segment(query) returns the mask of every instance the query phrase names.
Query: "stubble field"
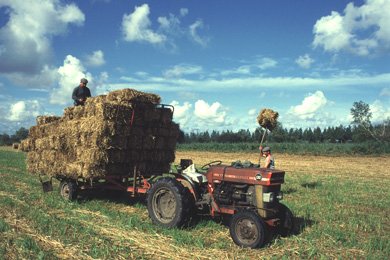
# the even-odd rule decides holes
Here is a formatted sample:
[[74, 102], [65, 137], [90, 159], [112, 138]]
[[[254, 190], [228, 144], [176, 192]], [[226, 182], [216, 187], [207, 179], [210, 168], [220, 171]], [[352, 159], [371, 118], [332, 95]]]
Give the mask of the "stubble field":
[[[74, 202], [68, 202], [61, 199], [58, 192], [58, 182], [54, 182], [54, 192], [43, 193], [38, 178], [27, 173], [25, 169], [25, 154], [10, 149], [0, 148], [0, 259], [198, 259], [318, 258], [355, 258], [386, 259], [390, 258], [390, 165], [390, 157], [345, 157], [301, 156], [282, 154], [275, 154], [277, 168], [286, 170], [286, 182], [282, 188], [284, 195], [284, 203], [294, 211], [297, 228], [295, 234], [286, 238], [275, 238], [263, 248], [254, 250], [238, 248], [231, 240], [227, 226], [221, 221], [202, 218], [190, 228], [168, 230], [153, 225], [148, 217], [146, 207], [142, 200], [129, 199], [128, 194], [108, 193], [95, 193]], [[258, 162], [258, 155], [251, 153], [190, 152], [178, 151], [175, 158], [192, 158], [198, 167], [213, 160], [221, 160], [228, 165], [235, 160]]]

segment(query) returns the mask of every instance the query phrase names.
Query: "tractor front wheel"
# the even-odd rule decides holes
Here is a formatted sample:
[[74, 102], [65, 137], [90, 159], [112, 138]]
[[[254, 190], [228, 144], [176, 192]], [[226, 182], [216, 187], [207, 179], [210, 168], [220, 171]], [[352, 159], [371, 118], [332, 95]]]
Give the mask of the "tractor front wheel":
[[191, 208], [191, 204], [189, 191], [179, 182], [175, 178], [160, 178], [152, 187], [148, 193], [147, 204], [149, 215], [153, 223], [169, 228], [178, 227], [185, 225], [188, 219]]
[[277, 229], [278, 233], [283, 237], [287, 237], [288, 236], [293, 232], [294, 228], [294, 219], [293, 214], [289, 208], [283, 204], [280, 204], [279, 207], [279, 212], [280, 224]]
[[77, 197], [77, 185], [74, 181], [70, 180], [62, 180], [60, 186], [60, 193], [62, 197], [66, 200], [72, 201], [76, 199]]
[[265, 224], [259, 215], [252, 211], [240, 211], [233, 215], [231, 220], [230, 229], [230, 233], [233, 240], [236, 244], [242, 247], [253, 248], [261, 247], [264, 243], [265, 239]]

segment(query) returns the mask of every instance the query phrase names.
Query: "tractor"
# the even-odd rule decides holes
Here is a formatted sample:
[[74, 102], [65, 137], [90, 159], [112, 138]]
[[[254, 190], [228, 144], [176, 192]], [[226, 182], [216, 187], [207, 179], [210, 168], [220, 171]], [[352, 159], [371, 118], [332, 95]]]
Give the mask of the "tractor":
[[198, 172], [191, 159], [182, 159], [175, 174], [175, 178], [163, 177], [156, 180], [147, 192], [147, 202], [148, 212], [153, 223], [169, 228], [186, 226], [196, 212], [207, 212], [211, 217], [230, 216], [230, 234], [234, 242], [241, 247], [256, 248], [263, 246], [270, 231], [274, 230], [282, 236], [288, 236], [293, 231], [293, 215], [289, 208], [279, 202], [283, 197], [281, 186], [284, 182], [285, 172], [280, 170], [261, 168], [257, 165], [237, 163], [229, 166], [223, 165], [221, 161], [214, 161], [202, 166]]

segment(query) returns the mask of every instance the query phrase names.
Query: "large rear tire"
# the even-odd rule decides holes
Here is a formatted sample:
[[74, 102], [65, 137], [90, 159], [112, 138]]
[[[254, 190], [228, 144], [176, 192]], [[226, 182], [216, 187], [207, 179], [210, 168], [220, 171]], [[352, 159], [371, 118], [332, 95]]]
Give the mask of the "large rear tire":
[[260, 247], [264, 244], [265, 238], [265, 224], [259, 215], [252, 211], [240, 211], [233, 215], [231, 220], [230, 227], [230, 233], [233, 240], [237, 245], [242, 247], [249, 248], [256, 248]]
[[147, 204], [149, 215], [153, 223], [169, 228], [177, 227], [181, 227], [187, 223], [191, 207], [190, 192], [179, 182], [173, 178], [161, 178], [154, 184], [148, 193]]
[[72, 201], [76, 199], [77, 197], [77, 185], [74, 181], [70, 180], [62, 180], [60, 184], [60, 195], [66, 200]]
[[280, 204], [279, 207], [279, 212], [280, 224], [277, 228], [277, 232], [283, 237], [286, 237], [293, 233], [294, 227], [294, 219], [293, 214], [289, 208], [283, 204]]

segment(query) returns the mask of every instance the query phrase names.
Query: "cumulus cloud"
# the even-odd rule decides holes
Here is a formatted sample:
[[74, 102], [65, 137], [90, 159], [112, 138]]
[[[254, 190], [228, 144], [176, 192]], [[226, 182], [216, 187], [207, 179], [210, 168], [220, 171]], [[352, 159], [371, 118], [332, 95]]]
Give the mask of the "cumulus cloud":
[[188, 102], [184, 102], [181, 106], [179, 102], [174, 100], [174, 101], [171, 102], [170, 105], [174, 106], [174, 120], [179, 123], [182, 127], [184, 127], [188, 126], [188, 124], [191, 118], [192, 113], [191, 112], [192, 104], [191, 104]]
[[19, 101], [11, 105], [9, 110], [9, 114], [7, 118], [10, 121], [14, 122], [18, 121], [22, 121], [32, 117], [34, 117], [34, 118], [40, 114], [40, 105], [38, 101], [36, 100], [32, 100], [30, 101]]
[[293, 115], [301, 119], [311, 119], [315, 116], [317, 111], [326, 105], [328, 101], [322, 91], [317, 91], [313, 94], [310, 94], [306, 97], [304, 99], [301, 104], [296, 106], [292, 106], [289, 110], [288, 113]]
[[201, 37], [198, 32], [198, 30], [203, 29], [204, 25], [202, 20], [197, 20], [197, 21], [189, 26], [189, 29], [190, 35], [193, 41], [198, 44], [202, 46], [202, 47], [206, 47], [209, 41], [210, 40], [206, 37]]
[[125, 40], [131, 42], [145, 42], [153, 44], [158, 44], [162, 43], [166, 40], [166, 36], [153, 31], [150, 27], [151, 27], [151, 22], [149, 18], [150, 11], [148, 3], [141, 6], [136, 6], [133, 13], [127, 14], [124, 15], [122, 21], [122, 32]]
[[302, 68], [307, 69], [311, 67], [311, 65], [314, 61], [308, 54], [304, 54], [306, 55], [300, 56], [294, 61]]
[[90, 66], [95, 67], [101, 66], [105, 64], [104, 54], [103, 51], [99, 50], [96, 50], [98, 51], [94, 51], [91, 55], [88, 55], [86, 59], [86, 64]]
[[365, 4], [359, 7], [355, 6], [354, 3], [349, 3], [344, 10], [344, 15], [334, 11], [329, 15], [321, 18], [316, 22], [313, 28], [314, 37], [313, 44], [314, 47], [321, 47], [326, 51], [336, 53], [340, 51], [347, 51], [361, 56], [365, 56], [376, 52], [382, 49], [390, 50], [390, 29], [388, 25], [390, 22], [390, 1], [384, 0], [366, 0]]
[[383, 123], [385, 120], [390, 119], [390, 108], [388, 103], [387, 107], [384, 103], [379, 100], [375, 100], [371, 105], [370, 103], [370, 110], [372, 113], [372, 120], [371, 120], [373, 124]]
[[214, 103], [210, 105], [206, 102], [203, 100], [198, 100], [197, 102], [196, 100], [194, 114], [198, 119], [203, 121], [204, 122], [217, 123], [222, 124], [225, 122], [226, 112], [225, 110], [219, 102], [214, 102]]
[[78, 86], [80, 78], [86, 77], [90, 82], [93, 80], [91, 74], [86, 72], [84, 67], [80, 61], [80, 60], [75, 57], [67, 55], [62, 66], [58, 68], [59, 79], [59, 83], [58, 87], [53, 90], [50, 96], [50, 103], [63, 105], [71, 103], [71, 95], [74, 88]]
[[201, 66], [186, 64], [179, 64], [181, 65], [176, 65], [169, 69], [163, 72], [163, 75], [166, 77], [180, 77], [184, 75], [188, 75], [197, 74], [201, 73], [203, 69], [202, 68]]
[[40, 1], [28, 0], [20, 1], [0, 1], [0, 8], [5, 8], [9, 18], [5, 25], [0, 30], [0, 44], [1, 48], [0, 55], [0, 72], [7, 73], [26, 73], [28, 74], [40, 72], [50, 59], [52, 51], [51, 44], [52, 36], [59, 35], [65, 33], [70, 24], [80, 25], [84, 24], [85, 16], [75, 4], [62, 5], [60, 1], [54, 0]]

